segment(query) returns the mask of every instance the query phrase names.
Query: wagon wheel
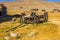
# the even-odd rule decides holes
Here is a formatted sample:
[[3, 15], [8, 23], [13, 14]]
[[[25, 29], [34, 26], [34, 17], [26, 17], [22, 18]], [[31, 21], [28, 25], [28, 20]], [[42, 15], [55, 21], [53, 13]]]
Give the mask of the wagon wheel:
[[43, 18], [44, 18], [44, 22], [47, 22], [48, 20], [48, 14], [49, 13], [45, 12]]
[[31, 22], [28, 20], [26, 20], [25, 23], [27, 23], [27, 24]]
[[26, 16], [26, 13], [21, 13], [20, 22], [21, 23], [25, 22], [24, 21], [24, 16]]
[[30, 18], [26, 18], [28, 19], [25, 19], [25, 23], [29, 24], [30, 23], [32, 22]]
[[39, 16], [35, 16], [34, 19], [34, 23], [39, 23]]

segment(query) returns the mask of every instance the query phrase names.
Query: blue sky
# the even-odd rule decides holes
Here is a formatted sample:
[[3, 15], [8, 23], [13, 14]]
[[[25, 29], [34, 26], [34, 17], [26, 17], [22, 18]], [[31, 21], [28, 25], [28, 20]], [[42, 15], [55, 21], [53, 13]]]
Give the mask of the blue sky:
[[47, 0], [45, 1], [52, 2], [60, 2], [60, 0]]
[[7, 0], [3, 1], [5, 0], [0, 0], [0, 2], [6, 2], [4, 1], [9, 2], [13, 2], [15, 0]]
[[[60, 0], [47, 0], [45, 1], [52, 2], [60, 2]], [[15, 0], [5, 0], [6, 2], [13, 2]], [[0, 2], [4, 2], [4, 0], [1, 0], [0, 1]]]

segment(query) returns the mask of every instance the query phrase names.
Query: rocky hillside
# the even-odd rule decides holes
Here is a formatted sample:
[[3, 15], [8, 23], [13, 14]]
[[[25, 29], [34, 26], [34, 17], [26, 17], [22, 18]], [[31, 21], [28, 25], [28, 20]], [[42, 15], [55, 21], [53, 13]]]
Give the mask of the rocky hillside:
[[60, 9], [60, 4], [51, 2], [43, 2], [33, 1], [35, 2], [31, 1], [28, 1], [24, 2], [6, 2], [0, 3], [0, 4], [4, 4], [7, 8], [7, 13], [10, 14], [14, 14], [18, 13], [18, 14], [27, 10], [29, 10], [33, 8], [38, 8], [39, 10], [46, 9], [48, 11], [52, 10], [52, 9], [56, 8]]

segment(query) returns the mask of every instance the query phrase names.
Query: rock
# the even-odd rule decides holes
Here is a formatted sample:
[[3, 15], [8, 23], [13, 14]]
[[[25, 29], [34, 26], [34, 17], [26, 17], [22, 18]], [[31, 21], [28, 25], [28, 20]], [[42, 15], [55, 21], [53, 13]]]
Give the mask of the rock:
[[4, 39], [6, 40], [10, 40], [8, 39], [10, 38], [5, 36]]
[[14, 33], [10, 33], [11, 38], [12, 37], [16, 37], [17, 36], [17, 32], [16, 34]]

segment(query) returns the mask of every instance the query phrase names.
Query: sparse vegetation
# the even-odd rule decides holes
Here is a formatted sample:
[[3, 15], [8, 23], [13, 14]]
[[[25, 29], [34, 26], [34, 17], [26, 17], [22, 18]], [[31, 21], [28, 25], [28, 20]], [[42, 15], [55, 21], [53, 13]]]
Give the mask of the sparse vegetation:
[[[53, 19], [53, 18], [57, 20], [58, 21], [59, 20], [60, 21], [59, 17], [60, 17], [58, 12], [58, 14], [54, 13], [49, 13], [49, 18], [48, 22], [37, 24], [26, 24], [26, 26], [22, 27], [23, 26], [19, 26], [18, 25], [22, 24], [19, 22], [19, 19], [15, 20], [18, 22], [13, 21], [16, 19], [14, 17], [12, 22], [11, 20], [9, 23], [9, 21], [1, 23], [0, 24], [0, 31], [1, 29], [0, 34], [0, 40], [4, 40], [4, 36], [5, 37], [8, 36], [9, 38], [11, 37], [7, 35], [10, 35], [8, 34], [12, 32], [13, 33], [17, 33], [22, 35], [17, 39], [24, 40], [29, 40], [27, 39], [32, 40], [32, 39], [35, 40], [42, 40], [40, 39], [44, 40], [46, 39], [47, 40], [51, 39], [52, 40], [59, 39], [60, 38], [59, 34], [60, 36], [59, 31], [60, 33], [60, 26], [56, 24], [59, 24], [57, 23], [53, 23], [49, 21]], [[16, 30], [12, 30], [10, 29], [15, 27], [18, 26], [18, 28], [14, 29]], [[4, 31], [9, 30], [11, 31], [6, 32]], [[29, 36], [32, 31], [32, 35], [31, 33], [32, 36]], [[35, 31], [36, 33], [37, 34], [34, 33]], [[17, 40], [16, 37], [15, 39]], [[25, 25], [24, 23], [23, 25]], [[55, 14], [55, 15], [54, 16], [54, 14]], [[52, 16], [52, 17], [51, 18], [51, 16]], [[57, 35], [56, 36], [56, 34], [57, 34]], [[55, 37], [56, 37], [56, 38], [55, 39]], [[45, 39], [43, 39], [43, 38], [44, 38]], [[11, 40], [12, 40], [12, 39], [11, 38]], [[6, 35], [6, 36], [5, 36], [5, 35]]]
[[[16, 18], [16, 17], [14, 17], [12, 18], [13, 21], [7, 21], [0, 23], [0, 40], [5, 40], [5, 39], [9, 39], [9, 40], [60, 40], [60, 12], [54, 12], [54, 13], [52, 13], [50, 12], [48, 13], [48, 22], [45, 22], [45, 23], [40, 23], [40, 24], [23, 24], [23, 25], [20, 25], [21, 23], [20, 23], [20, 18]], [[21, 10], [20, 9], [16, 11], [16, 10], [13, 10], [12, 11], [11, 10], [10, 11], [8, 10], [8, 15], [10, 13], [10, 15], [14, 15], [15, 11], [17, 14], [20, 14], [21, 13], [24, 11], [23, 9]], [[10, 33], [12, 33], [15, 37], [11, 37], [11, 34]], [[42, 12], [38, 11], [39, 14]], [[47, 4], [49, 6], [49, 3]], [[12, 27], [14, 30], [12, 30]], [[28, 13], [31, 12], [29, 11]], [[18, 9], [18, 7], [16, 7]], [[17, 33], [18, 35], [16, 35]], [[23, 6], [24, 9], [24, 6]], [[9, 10], [9, 7], [8, 7]], [[27, 7], [28, 10], [28, 7]], [[31, 7], [34, 8], [34, 7]], [[45, 10], [42, 10], [45, 11]], [[46, 5], [46, 3], [45, 4]], [[36, 4], [38, 6], [37, 4]], [[41, 6], [43, 8], [43, 7]], [[54, 21], [52, 22], [52, 21]], [[26, 5], [27, 5], [27, 4]], [[53, 4], [52, 4], [53, 5]], [[13, 7], [14, 7], [14, 6]], [[19, 6], [20, 7], [20, 6]], [[26, 7], [26, 6], [25, 6]], [[39, 6], [40, 7], [40, 6]], [[55, 7], [55, 6], [54, 6]], [[44, 8], [45, 8], [45, 7]], [[52, 8], [52, 7], [51, 8]], [[12, 9], [12, 8], [11, 9]], [[23, 11], [22, 10], [23, 10]], [[56, 22], [55, 21], [56, 21]], [[7, 30], [8, 30], [8, 31]], [[6, 32], [7, 31], [7, 32]], [[9, 38], [10, 38], [10, 39]]]

